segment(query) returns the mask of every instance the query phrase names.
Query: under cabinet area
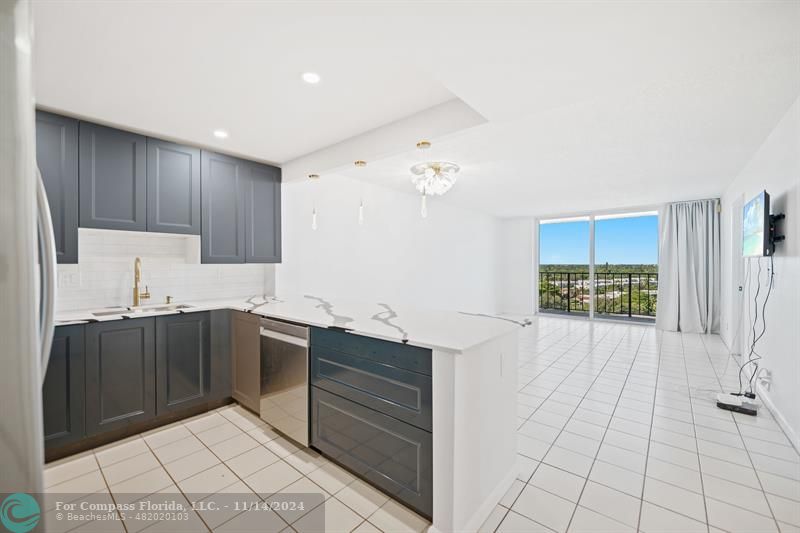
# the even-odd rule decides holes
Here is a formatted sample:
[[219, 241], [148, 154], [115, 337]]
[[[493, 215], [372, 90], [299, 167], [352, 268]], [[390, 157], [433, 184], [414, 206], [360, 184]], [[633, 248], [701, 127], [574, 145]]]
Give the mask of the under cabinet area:
[[312, 446], [402, 502], [428, 517], [432, 516], [432, 405], [431, 350], [327, 329], [313, 328], [311, 338], [311, 396], [311, 442]]

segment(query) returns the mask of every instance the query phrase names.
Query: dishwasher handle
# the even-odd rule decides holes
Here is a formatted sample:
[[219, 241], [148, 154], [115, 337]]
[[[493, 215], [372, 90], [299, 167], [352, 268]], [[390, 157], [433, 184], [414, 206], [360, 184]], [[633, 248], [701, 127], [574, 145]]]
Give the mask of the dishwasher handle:
[[299, 337], [261, 327], [260, 332], [261, 336], [302, 347], [307, 348], [309, 344], [306, 338]]

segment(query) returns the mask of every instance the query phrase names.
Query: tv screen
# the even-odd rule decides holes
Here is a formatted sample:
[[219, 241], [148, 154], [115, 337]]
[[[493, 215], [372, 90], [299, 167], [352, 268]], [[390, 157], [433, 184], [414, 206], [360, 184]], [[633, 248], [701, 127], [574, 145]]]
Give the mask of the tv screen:
[[764, 256], [769, 255], [769, 195], [763, 190], [761, 193], [751, 200], [744, 206], [743, 215], [743, 228], [742, 253], [743, 257]]

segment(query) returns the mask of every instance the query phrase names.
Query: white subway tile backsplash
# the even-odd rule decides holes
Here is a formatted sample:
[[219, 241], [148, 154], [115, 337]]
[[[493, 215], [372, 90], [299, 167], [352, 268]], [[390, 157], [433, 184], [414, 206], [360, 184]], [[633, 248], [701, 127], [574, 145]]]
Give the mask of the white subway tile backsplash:
[[151, 303], [163, 302], [168, 294], [178, 301], [223, 298], [261, 294], [274, 295], [275, 279], [274, 265], [254, 264], [226, 265], [200, 265], [200, 236], [190, 236], [103, 230], [80, 228], [79, 233], [79, 265], [58, 265], [58, 287], [57, 310], [64, 311], [116, 306], [129, 306], [132, 300], [134, 257], [142, 258], [142, 285], [148, 285], [151, 295]]

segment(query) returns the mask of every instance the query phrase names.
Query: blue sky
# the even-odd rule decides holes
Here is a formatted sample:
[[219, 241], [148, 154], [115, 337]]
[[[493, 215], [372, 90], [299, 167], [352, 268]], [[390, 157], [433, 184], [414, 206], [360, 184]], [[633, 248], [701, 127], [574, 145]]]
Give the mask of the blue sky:
[[[637, 217], [596, 220], [595, 225], [595, 264], [656, 264], [658, 251], [658, 226], [657, 215]], [[540, 264], [588, 264], [589, 221], [544, 224], [540, 225]]]

